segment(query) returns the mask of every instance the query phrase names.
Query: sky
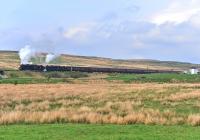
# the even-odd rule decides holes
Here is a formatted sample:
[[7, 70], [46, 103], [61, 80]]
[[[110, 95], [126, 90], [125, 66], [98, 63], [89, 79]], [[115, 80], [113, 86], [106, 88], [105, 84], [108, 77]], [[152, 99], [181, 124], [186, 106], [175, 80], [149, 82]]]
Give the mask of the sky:
[[63, 53], [75, 55], [94, 56], [105, 57], [119, 59], [152, 59], [168, 61], [180, 61], [185, 62], [200, 63], [200, 0], [113, 0], [103, 0], [99, 1], [89, 0], [8, 0], [0, 0], [0, 50], [19, 50], [28, 45], [35, 50], [39, 52], [45, 52], [59, 54]]

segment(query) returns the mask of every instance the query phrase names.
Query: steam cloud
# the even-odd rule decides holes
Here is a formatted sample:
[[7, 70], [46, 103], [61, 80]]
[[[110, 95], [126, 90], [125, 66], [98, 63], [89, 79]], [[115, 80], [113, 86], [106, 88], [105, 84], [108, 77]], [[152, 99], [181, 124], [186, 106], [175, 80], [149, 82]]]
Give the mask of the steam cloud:
[[26, 45], [24, 48], [20, 49], [19, 54], [19, 56], [21, 60], [21, 64], [30, 64], [31, 62], [30, 61], [31, 57], [35, 55], [35, 53], [33, 49], [32, 49], [30, 45]]
[[57, 56], [53, 54], [50, 54], [46, 55], [45, 63], [46, 61], [47, 65], [49, 63], [57, 57]]
[[[44, 52], [43, 52], [40, 50], [35, 49], [29, 45], [24, 46], [26, 47], [21, 48], [19, 52], [19, 56], [21, 61], [21, 64], [32, 64], [31, 59], [31, 58], [36, 56], [37, 54], [42, 53], [46, 53]], [[49, 53], [46, 55], [45, 62], [47, 64], [49, 63], [57, 57], [60, 55], [56, 55], [52, 53]]]

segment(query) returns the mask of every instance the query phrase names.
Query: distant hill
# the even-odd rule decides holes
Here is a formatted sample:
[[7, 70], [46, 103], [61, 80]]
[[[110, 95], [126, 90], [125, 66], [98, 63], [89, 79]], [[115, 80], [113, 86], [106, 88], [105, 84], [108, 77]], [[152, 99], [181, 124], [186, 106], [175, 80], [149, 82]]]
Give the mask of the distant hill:
[[[144, 60], [140, 59], [126, 60], [114, 59], [95, 57], [80, 56], [66, 55], [61, 55], [50, 63], [51, 64], [61, 65], [80, 66], [85, 66], [102, 67], [106, 67], [125, 68], [133, 68], [152, 69], [157, 69], [161, 70], [162, 69], [169, 70], [173, 69], [174, 70], [186, 70], [193, 66], [195, 67], [199, 67], [197, 66], [199, 65], [195, 64], [180, 62], [167, 61], [149, 60]], [[18, 69], [18, 68], [20, 64], [20, 60], [17, 52], [7, 51], [0, 51], [0, 69]], [[45, 54], [41, 54], [36, 57], [31, 59], [35, 65], [36, 64], [44, 64]]]

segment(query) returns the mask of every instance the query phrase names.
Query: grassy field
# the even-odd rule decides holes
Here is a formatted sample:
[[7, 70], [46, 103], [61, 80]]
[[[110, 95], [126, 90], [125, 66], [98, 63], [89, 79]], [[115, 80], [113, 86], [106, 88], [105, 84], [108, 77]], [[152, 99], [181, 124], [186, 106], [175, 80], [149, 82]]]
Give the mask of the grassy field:
[[4, 126], [0, 126], [0, 139], [3, 140], [196, 140], [200, 139], [199, 133], [200, 129], [199, 127], [183, 126], [157, 126], [135, 125], [96, 125], [74, 124], [55, 124], [51, 125], [20, 125]]
[[184, 124], [196, 126], [200, 126], [200, 84], [160, 84], [152, 83], [140, 84], [114, 83], [103, 80], [99, 81], [92, 80], [84, 83], [58, 84], [31, 84], [23, 85], [4, 84], [0, 85], [0, 124], [27, 124], [59, 123], [80, 123], [103, 124], [145, 124], [152, 125], [150, 124], [165, 125], [182, 125]]
[[[69, 72], [29, 72], [31, 71], [22, 72], [17, 70], [20, 64], [18, 56], [16, 52], [0, 52], [0, 69], [7, 69], [4, 76], [0, 78], [0, 140], [42, 140], [46, 139], [51, 140], [80, 140], [98, 140], [102, 139], [107, 140], [130, 140], [134, 139], [141, 140], [193, 140], [200, 139], [200, 79], [200, 75], [170, 74], [144, 74], [140, 75], [134, 74], [109, 74], [91, 73]], [[62, 55], [50, 63], [52, 64], [82, 66], [142, 68], [155, 69], [168, 69], [185, 70], [192, 66], [199, 66], [187, 63], [169, 62], [164, 62], [149, 60], [115, 60], [102, 58]], [[42, 63], [44, 56], [40, 56], [32, 59], [34, 63]]]
[[200, 83], [200, 75], [179, 74], [107, 74], [91, 73], [71, 72], [35, 72], [27, 71], [23, 72], [19, 71], [7, 71], [5, 72], [6, 78], [0, 78], [0, 84], [27, 84], [48, 83], [74, 83], [72, 82], [77, 81], [81, 82], [93, 80], [105, 80], [111, 82], [115, 81], [127, 83]]
[[34, 72], [28, 71], [24, 72], [18, 71], [6, 71], [5, 74], [6, 78], [1, 78], [0, 76], [0, 84], [30, 84], [47, 83], [69, 83], [73, 82], [73, 80], [81, 78], [85, 78], [89, 77], [89, 75], [88, 73], [72, 72], [45, 72], [47, 73], [41, 72]]
[[196, 75], [182, 74], [169, 74], [166, 73], [162, 74], [110, 74], [107, 78], [107, 80], [111, 80], [109, 81], [116, 80], [120, 80], [129, 83], [133, 82], [146, 83], [150, 83], [154, 82], [159, 83], [199, 83], [200, 81], [200, 75]]

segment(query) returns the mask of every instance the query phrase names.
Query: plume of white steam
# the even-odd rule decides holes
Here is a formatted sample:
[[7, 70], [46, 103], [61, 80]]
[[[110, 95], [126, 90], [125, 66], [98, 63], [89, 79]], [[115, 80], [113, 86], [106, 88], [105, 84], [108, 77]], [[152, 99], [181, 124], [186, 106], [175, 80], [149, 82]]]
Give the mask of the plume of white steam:
[[31, 47], [30, 45], [26, 45], [24, 48], [20, 49], [19, 54], [19, 56], [21, 60], [21, 64], [30, 64], [30, 60], [33, 55], [34, 57], [35, 52], [34, 51]]
[[32, 64], [30, 60], [31, 60], [32, 57], [36, 57], [37, 56], [41, 57], [42, 53], [49, 53], [46, 55], [45, 62], [46, 64], [50, 63], [53, 60], [60, 55], [58, 54], [54, 54], [48, 47], [38, 46], [40, 45], [35, 45], [35, 47], [31, 47], [30, 45], [26, 45], [25, 47], [21, 48], [19, 52], [19, 56], [21, 60], [21, 64]]
[[50, 54], [46, 55], [45, 63], [46, 61], [47, 65], [49, 63], [57, 57], [55, 54]]

